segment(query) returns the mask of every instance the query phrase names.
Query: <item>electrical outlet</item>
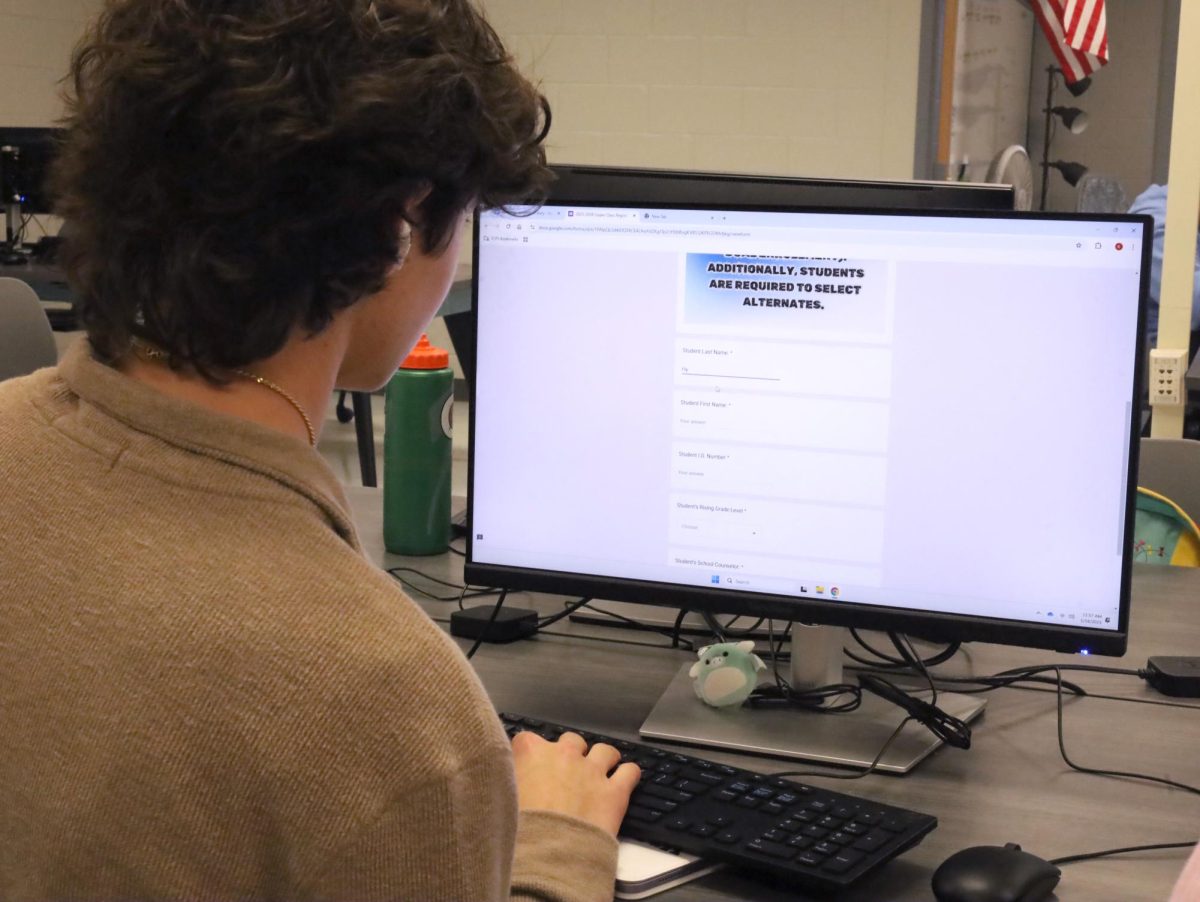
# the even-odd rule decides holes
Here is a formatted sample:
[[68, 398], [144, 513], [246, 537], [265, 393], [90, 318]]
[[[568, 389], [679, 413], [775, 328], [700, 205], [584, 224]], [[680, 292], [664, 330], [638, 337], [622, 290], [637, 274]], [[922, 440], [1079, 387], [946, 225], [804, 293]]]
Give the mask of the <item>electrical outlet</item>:
[[1187, 350], [1152, 349], [1150, 353], [1149, 394], [1151, 406], [1182, 406], [1185, 400], [1184, 375], [1187, 368]]

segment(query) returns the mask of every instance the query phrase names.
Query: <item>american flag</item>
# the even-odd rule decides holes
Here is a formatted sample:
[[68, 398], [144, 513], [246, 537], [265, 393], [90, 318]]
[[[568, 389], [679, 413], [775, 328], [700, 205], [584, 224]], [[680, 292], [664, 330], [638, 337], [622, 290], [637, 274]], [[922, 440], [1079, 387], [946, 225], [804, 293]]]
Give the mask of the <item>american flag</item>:
[[1108, 50], [1106, 20], [1104, 0], [1032, 0], [1032, 6], [1039, 23], [1057, 58], [1067, 83], [1072, 84], [1088, 76], [1108, 61]]

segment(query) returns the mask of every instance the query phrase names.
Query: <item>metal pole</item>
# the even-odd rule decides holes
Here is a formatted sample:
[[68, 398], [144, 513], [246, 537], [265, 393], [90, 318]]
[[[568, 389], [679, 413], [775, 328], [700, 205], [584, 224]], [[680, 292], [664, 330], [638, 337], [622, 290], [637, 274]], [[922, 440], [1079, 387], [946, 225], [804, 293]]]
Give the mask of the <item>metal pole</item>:
[[1041, 165], [1042, 171], [1041, 192], [1039, 210], [1043, 212], [1046, 208], [1046, 199], [1048, 184], [1049, 157], [1054, 85], [1054, 75], [1056, 70], [1055, 66], [1047, 66], [1047, 87], [1046, 104], [1044, 110], [1044, 125], [1043, 148]]

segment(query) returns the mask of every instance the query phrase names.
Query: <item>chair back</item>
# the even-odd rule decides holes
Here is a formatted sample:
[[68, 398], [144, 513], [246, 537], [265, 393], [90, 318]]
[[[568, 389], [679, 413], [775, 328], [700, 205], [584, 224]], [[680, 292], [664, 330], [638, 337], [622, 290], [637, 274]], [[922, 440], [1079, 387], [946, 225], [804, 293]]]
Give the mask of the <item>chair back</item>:
[[1134, 561], [1140, 563], [1163, 564], [1177, 566], [1200, 567], [1200, 531], [1193, 520], [1176, 504], [1165, 496], [1144, 488], [1139, 488], [1137, 493], [1133, 545]]
[[23, 281], [8, 277], [0, 277], [0, 380], [28, 374], [38, 369], [56, 364], [58, 355], [53, 333], [48, 318], [35, 291]]
[[1188, 439], [1143, 437], [1140, 441], [1138, 476], [1139, 487], [1135, 520], [1134, 552], [1136, 561], [1200, 566], [1200, 533], [1195, 524], [1200, 514], [1200, 442]]
[[1138, 473], [1138, 485], [1165, 496], [1178, 505], [1194, 520], [1200, 522], [1200, 441], [1188, 439], [1142, 437], [1140, 441]]

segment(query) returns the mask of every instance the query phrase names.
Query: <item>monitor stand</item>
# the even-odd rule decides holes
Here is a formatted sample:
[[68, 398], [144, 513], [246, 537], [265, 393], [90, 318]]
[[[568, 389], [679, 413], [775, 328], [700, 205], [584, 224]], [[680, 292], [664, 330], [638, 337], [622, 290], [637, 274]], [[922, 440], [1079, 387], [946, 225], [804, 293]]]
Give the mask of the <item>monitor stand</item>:
[[[867, 768], [906, 715], [900, 708], [870, 693], [863, 692], [861, 707], [852, 713], [830, 714], [790, 708], [709, 707], [696, 696], [689, 674], [690, 662], [681, 668], [639, 730], [642, 737], [809, 761], [824, 764]], [[792, 627], [791, 686], [813, 688], [842, 682], [842, 652], [846, 629], [796, 624]], [[943, 743], [925, 727], [910, 721], [890, 745], [875, 769], [896, 774], [905, 774]], [[938, 692], [937, 705], [948, 713], [968, 723], [981, 713], [987, 701], [977, 696]], [[928, 701], [929, 691], [912, 693]]]

